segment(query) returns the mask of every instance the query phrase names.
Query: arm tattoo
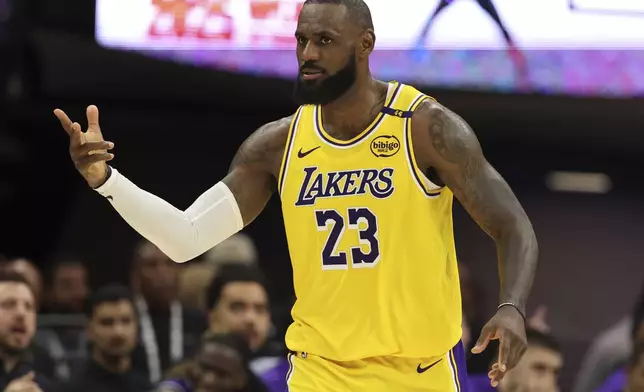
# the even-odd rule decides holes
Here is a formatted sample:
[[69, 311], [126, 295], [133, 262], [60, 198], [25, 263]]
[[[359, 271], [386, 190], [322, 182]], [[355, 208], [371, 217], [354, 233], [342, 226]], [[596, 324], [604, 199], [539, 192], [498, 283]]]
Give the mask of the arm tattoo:
[[497, 171], [486, 160], [474, 132], [462, 118], [436, 103], [428, 102], [419, 109], [419, 114], [425, 117], [428, 125], [429, 145], [425, 150], [430, 164], [436, 168], [441, 178], [480, 227], [495, 240], [497, 247], [502, 302], [512, 302], [524, 311], [536, 269], [538, 253], [537, 241], [531, 224], [525, 212], [509, 186]]
[[238, 150], [233, 159], [230, 166], [229, 173], [241, 166], [248, 166], [261, 168], [263, 170], [271, 170], [275, 165], [276, 161], [281, 162], [281, 154], [284, 150], [286, 142], [287, 133], [292, 117], [288, 117], [277, 121], [266, 124], [261, 127], [245, 140]]
[[234, 195], [246, 225], [253, 221], [263, 209], [277, 188], [277, 178], [290, 123], [290, 117], [265, 125], [256, 130], [242, 145], [238, 150], [231, 164], [228, 175], [223, 181]]
[[429, 129], [432, 145], [438, 156], [445, 161], [444, 166], [448, 166], [447, 170], [442, 170], [438, 167], [440, 177], [449, 187], [483, 230], [494, 238], [498, 237], [505, 221], [513, 218], [513, 212], [501, 205], [505, 196], [497, 194], [497, 187], [507, 185], [494, 169], [488, 164], [483, 155], [477, 139], [468, 124], [454, 113], [443, 109], [434, 108], [430, 110], [431, 119]]

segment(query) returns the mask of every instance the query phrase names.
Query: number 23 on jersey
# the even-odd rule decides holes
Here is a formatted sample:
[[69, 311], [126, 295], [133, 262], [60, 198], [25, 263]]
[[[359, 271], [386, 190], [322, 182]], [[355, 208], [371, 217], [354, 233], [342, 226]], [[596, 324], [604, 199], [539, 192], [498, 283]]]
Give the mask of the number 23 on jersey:
[[[322, 269], [328, 270], [349, 268], [349, 260], [351, 260], [351, 268], [371, 268], [378, 264], [380, 257], [380, 246], [378, 236], [378, 223], [376, 215], [367, 207], [353, 207], [343, 211], [333, 209], [315, 210], [315, 217], [318, 231], [329, 232], [326, 241], [321, 251]], [[358, 235], [359, 245], [348, 249], [338, 249], [341, 241], [347, 230], [356, 231]]]

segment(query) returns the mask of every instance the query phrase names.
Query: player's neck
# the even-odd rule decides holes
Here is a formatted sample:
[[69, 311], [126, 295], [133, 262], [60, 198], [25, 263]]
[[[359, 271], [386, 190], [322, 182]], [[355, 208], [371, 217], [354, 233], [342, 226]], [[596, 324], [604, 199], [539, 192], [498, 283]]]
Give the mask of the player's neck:
[[373, 119], [374, 113], [380, 110], [382, 105], [383, 97], [386, 97], [386, 86], [382, 83], [369, 76], [361, 80], [359, 78], [354, 85], [339, 99], [331, 103], [322, 106], [322, 111], [325, 127], [333, 133], [346, 138], [351, 138], [362, 131], [361, 127], [369, 124]]

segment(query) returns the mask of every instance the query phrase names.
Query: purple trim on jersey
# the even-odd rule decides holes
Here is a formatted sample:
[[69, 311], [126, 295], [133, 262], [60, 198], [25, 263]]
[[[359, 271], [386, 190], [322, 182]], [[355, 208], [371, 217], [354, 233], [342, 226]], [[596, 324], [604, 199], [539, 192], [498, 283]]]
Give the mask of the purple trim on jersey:
[[[340, 147], [347, 147], [358, 143], [366, 138], [375, 130], [385, 117], [384, 113], [379, 113], [376, 122], [366, 130], [364, 132], [359, 138], [349, 143], [339, 143], [328, 138], [322, 130], [323, 125], [322, 122], [321, 106], [319, 105], [314, 108], [314, 121], [315, 129], [318, 134], [323, 140], [332, 145]], [[398, 83], [389, 101], [385, 103], [385, 107], [392, 105], [395, 101], [399, 92], [404, 84]]]
[[452, 350], [454, 362], [454, 367], [456, 368], [458, 375], [458, 383], [460, 387], [459, 390], [461, 392], [471, 392], [468, 381], [467, 372], [466, 360], [463, 345], [460, 340]]

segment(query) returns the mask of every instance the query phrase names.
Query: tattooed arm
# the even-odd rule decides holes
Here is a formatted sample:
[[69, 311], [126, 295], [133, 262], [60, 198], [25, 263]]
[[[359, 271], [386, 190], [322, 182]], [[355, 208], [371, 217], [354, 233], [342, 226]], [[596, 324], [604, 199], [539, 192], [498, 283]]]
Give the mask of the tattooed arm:
[[259, 214], [263, 210], [271, 196], [277, 189], [277, 181], [288, 134], [290, 124], [292, 117], [288, 117], [265, 125], [256, 130], [241, 146], [234, 157], [228, 174], [223, 180], [234, 196], [239, 207], [245, 225], [250, 224]]
[[415, 151], [420, 168], [435, 168], [441, 179], [457, 198], [480, 227], [495, 240], [497, 248], [501, 286], [501, 302], [513, 302], [525, 315], [525, 307], [532, 283], [537, 263], [538, 250], [536, 238], [530, 221], [507, 183], [485, 158], [475, 134], [464, 120], [448, 109], [433, 101], [425, 101], [415, 113], [412, 126]]
[[227, 176], [202, 194], [185, 210], [178, 209], [162, 199], [138, 187], [115, 169], [111, 169], [111, 174], [105, 184], [95, 189], [107, 199], [126, 222], [140, 234], [153, 243], [176, 262], [188, 261], [198, 256], [234, 234], [253, 221], [265, 206], [276, 188], [276, 182], [291, 120], [287, 118], [265, 125], [253, 133], [238, 150]]
[[[444, 183], [449, 188], [480, 227], [496, 241], [500, 282], [501, 303], [512, 303], [517, 307], [503, 306], [485, 327], [474, 351], [479, 352], [485, 349], [490, 339], [500, 338], [504, 358], [499, 358], [498, 368], [511, 368], [516, 364], [525, 350], [525, 333], [523, 316], [537, 266], [538, 248], [536, 237], [529, 219], [507, 183], [485, 158], [475, 134], [464, 120], [448, 109], [433, 101], [428, 100], [421, 104], [412, 118], [412, 134], [414, 147], [419, 167], [425, 169], [434, 168]], [[504, 370], [492, 379], [498, 382], [503, 375]]]

